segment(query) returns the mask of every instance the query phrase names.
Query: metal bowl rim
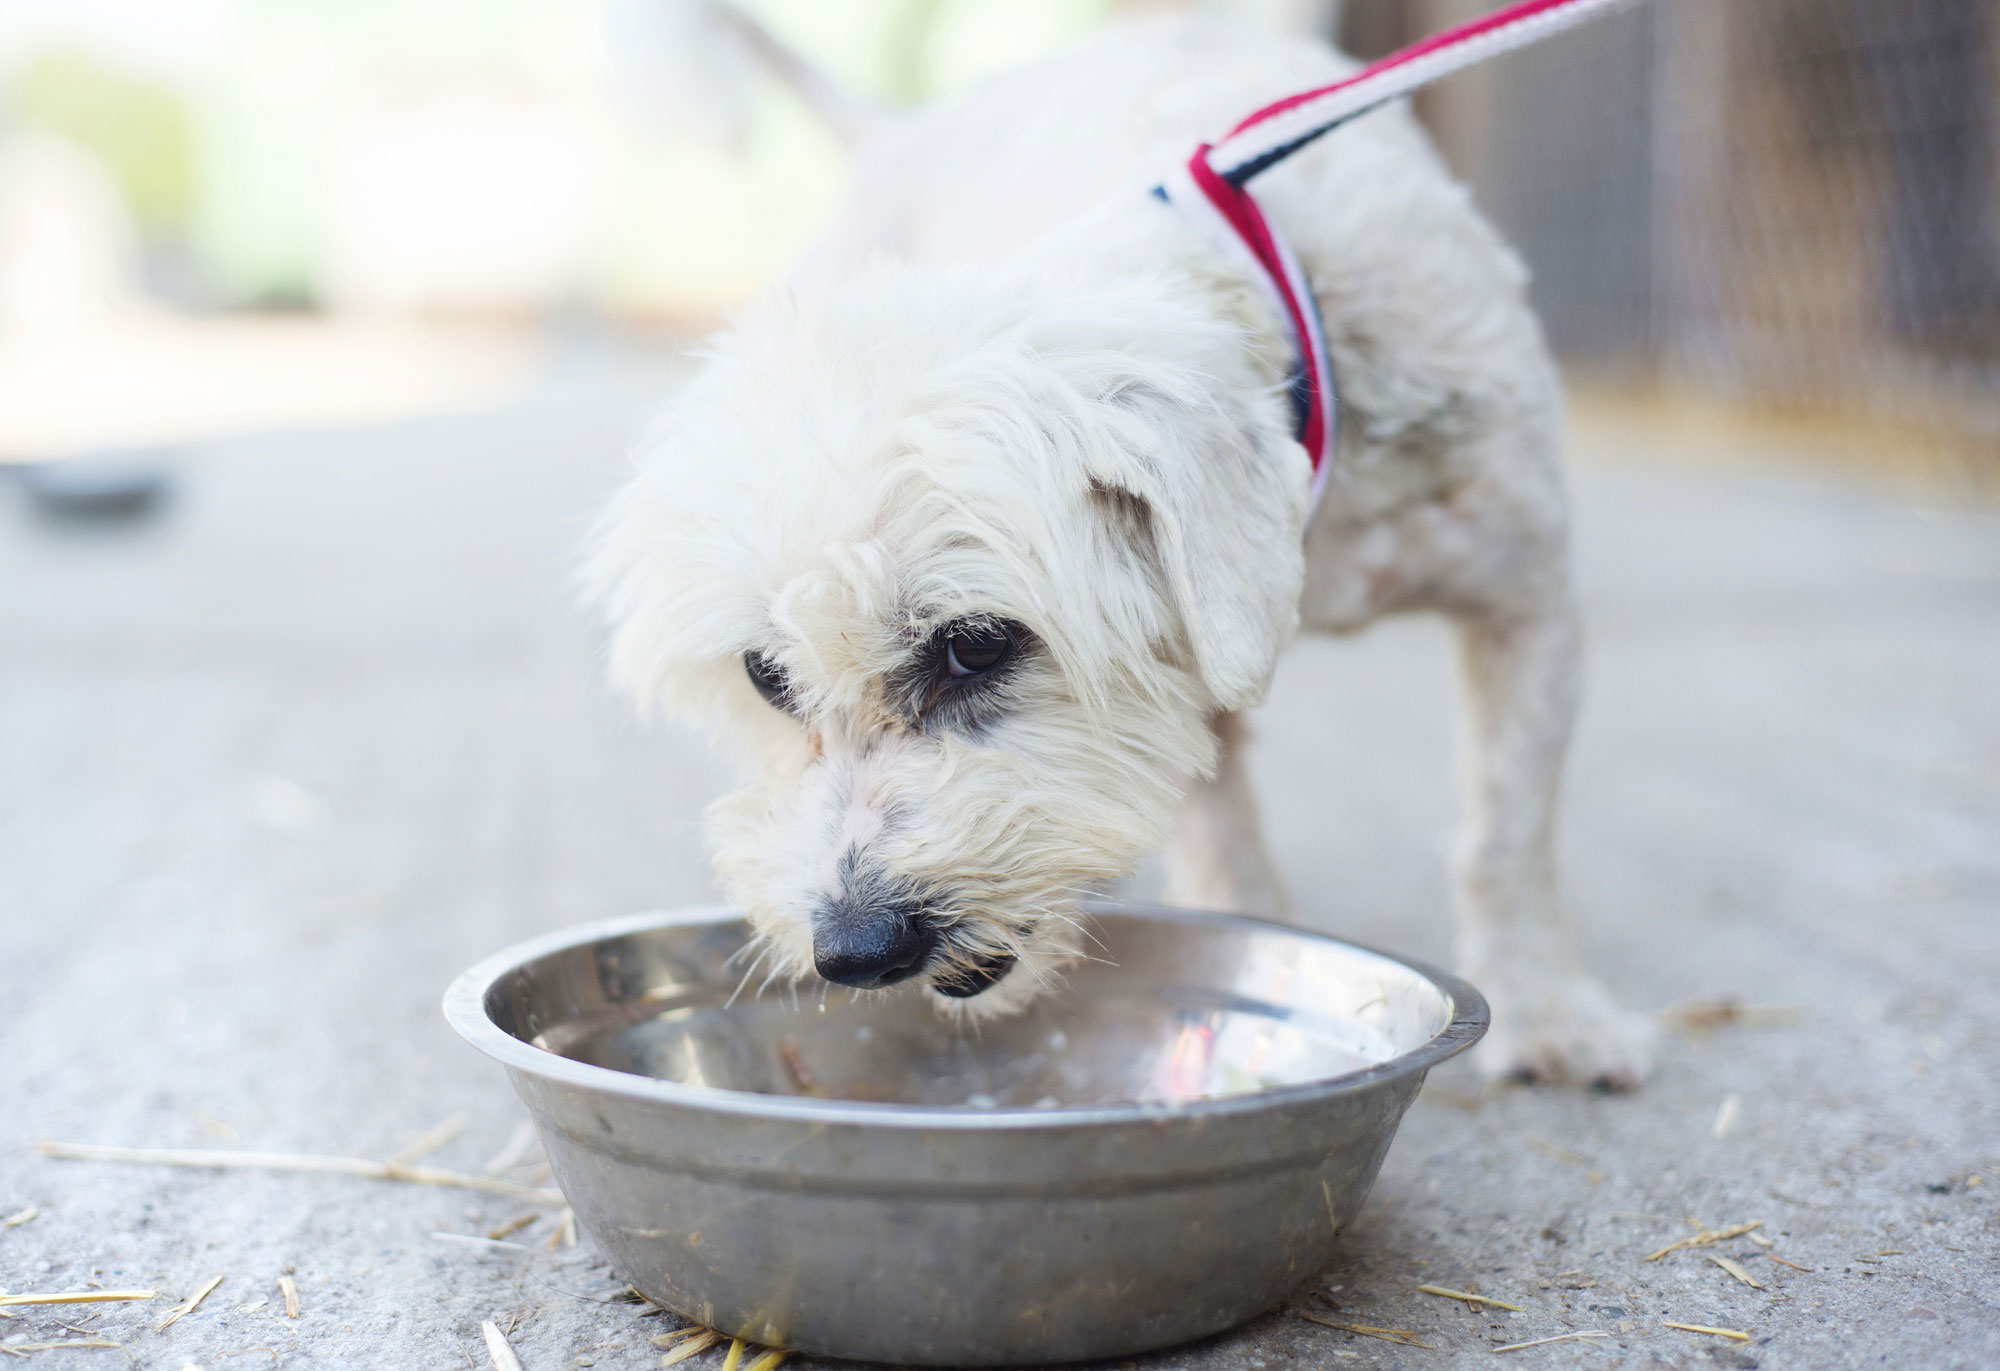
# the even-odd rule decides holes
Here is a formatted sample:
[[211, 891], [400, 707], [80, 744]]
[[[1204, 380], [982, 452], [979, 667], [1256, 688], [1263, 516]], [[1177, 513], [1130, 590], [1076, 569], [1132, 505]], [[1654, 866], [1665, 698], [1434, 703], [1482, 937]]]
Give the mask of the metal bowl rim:
[[712, 1113], [809, 1124], [973, 1132], [1058, 1129], [1242, 1115], [1354, 1093], [1391, 1079], [1425, 1071], [1474, 1045], [1488, 1029], [1491, 1014], [1484, 996], [1467, 981], [1422, 962], [1323, 934], [1246, 916], [1092, 900], [1084, 906], [1093, 916], [1127, 916], [1217, 928], [1250, 928], [1323, 943], [1382, 959], [1424, 977], [1451, 1002], [1451, 1021], [1424, 1043], [1375, 1065], [1314, 1081], [1175, 1104], [1132, 1104], [1046, 1109], [980, 1109], [859, 1101], [834, 1101], [685, 1084], [576, 1061], [522, 1040], [500, 1028], [485, 1010], [486, 995], [499, 979], [534, 960], [612, 938], [672, 927], [741, 920], [741, 912], [720, 903], [614, 917], [554, 931], [515, 944], [478, 962], [454, 980], [443, 997], [442, 1010], [449, 1025], [471, 1045], [508, 1068], [573, 1088]]

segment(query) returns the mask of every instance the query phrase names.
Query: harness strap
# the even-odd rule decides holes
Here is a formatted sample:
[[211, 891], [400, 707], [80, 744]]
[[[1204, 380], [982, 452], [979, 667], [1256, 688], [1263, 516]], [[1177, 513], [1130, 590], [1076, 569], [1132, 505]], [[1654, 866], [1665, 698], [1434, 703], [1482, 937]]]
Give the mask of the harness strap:
[[1337, 126], [1444, 76], [1547, 38], [1629, 0], [1523, 0], [1487, 16], [1437, 35], [1381, 59], [1337, 83], [1277, 100], [1241, 121], [1217, 144], [1204, 144], [1153, 192], [1194, 220], [1219, 248], [1247, 262], [1272, 298], [1289, 333], [1297, 358], [1291, 380], [1296, 435], [1312, 464], [1311, 496], [1315, 508], [1328, 481], [1338, 406], [1330, 358], [1315, 295], [1294, 253], [1246, 187], [1249, 180]]
[[1337, 417], [1336, 396], [1329, 354], [1315, 294], [1295, 254], [1248, 192], [1217, 175], [1205, 160], [1209, 145], [1204, 144], [1184, 167], [1178, 168], [1154, 192], [1199, 226], [1217, 249], [1247, 264], [1274, 302], [1294, 347], [1294, 365], [1288, 380], [1295, 434], [1311, 462], [1311, 500], [1316, 507], [1331, 469], [1330, 455]]

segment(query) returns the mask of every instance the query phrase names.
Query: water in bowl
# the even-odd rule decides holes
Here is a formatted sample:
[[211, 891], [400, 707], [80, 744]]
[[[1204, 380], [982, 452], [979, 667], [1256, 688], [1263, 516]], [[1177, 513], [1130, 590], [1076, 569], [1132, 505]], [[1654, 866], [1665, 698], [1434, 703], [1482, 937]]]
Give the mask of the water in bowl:
[[859, 995], [836, 991], [820, 996], [777, 993], [727, 1004], [718, 996], [668, 994], [650, 1013], [566, 1024], [539, 1037], [538, 1044], [576, 1060], [650, 1077], [730, 1090], [931, 1107], [1054, 1109], [1136, 1103], [1169, 1105], [1322, 1080], [1387, 1060], [1399, 1050], [1389, 1034], [1358, 1020], [1312, 1015], [1190, 986], [1168, 994], [1155, 984], [1126, 994], [1111, 985], [1074, 983], [1022, 1014], [994, 1022], [943, 1017], [917, 992]]

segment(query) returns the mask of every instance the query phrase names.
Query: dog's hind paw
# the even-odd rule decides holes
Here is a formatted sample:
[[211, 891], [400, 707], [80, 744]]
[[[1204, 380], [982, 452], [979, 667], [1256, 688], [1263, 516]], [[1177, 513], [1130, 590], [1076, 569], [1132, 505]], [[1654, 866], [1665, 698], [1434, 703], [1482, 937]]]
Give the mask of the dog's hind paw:
[[1636, 1090], [1651, 1072], [1658, 1030], [1649, 1016], [1622, 1008], [1599, 982], [1586, 974], [1503, 973], [1470, 976], [1489, 998], [1493, 1025], [1474, 1058], [1488, 1080], [1507, 1079], [1583, 1085], [1617, 1091]]

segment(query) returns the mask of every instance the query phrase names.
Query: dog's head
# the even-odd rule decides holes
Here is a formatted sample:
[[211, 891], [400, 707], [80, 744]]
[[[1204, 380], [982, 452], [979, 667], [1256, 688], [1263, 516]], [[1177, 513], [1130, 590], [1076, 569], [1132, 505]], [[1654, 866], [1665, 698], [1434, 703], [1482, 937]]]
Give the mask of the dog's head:
[[1210, 715], [1254, 702], [1296, 620], [1306, 495], [1302, 457], [1286, 444], [1282, 400], [1253, 376], [1242, 339], [1184, 283], [1134, 279], [1112, 284], [998, 273], [939, 276], [886, 267], [813, 300], [771, 302], [730, 329], [676, 403], [600, 527], [587, 577], [611, 624], [613, 674], [632, 693], [733, 734], [749, 746], [750, 782], [711, 811], [712, 848], [729, 897], [748, 913], [776, 970], [865, 988], [921, 978], [946, 998], [997, 1009], [1026, 1001], [1054, 965], [1084, 949], [1075, 904], [1161, 842], [1186, 780], [1214, 766]]

